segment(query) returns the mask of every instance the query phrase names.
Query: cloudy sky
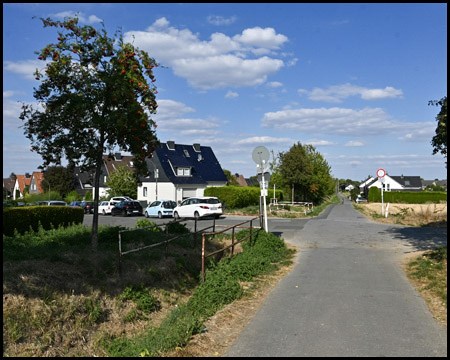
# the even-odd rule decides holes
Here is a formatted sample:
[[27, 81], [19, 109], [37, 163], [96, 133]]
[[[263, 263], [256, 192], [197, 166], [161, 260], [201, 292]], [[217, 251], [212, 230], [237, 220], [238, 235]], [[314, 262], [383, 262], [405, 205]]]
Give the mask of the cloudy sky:
[[438, 107], [428, 106], [428, 100], [438, 100], [447, 95], [447, 4], [117, 4], [67, 4], [3, 4], [3, 177], [35, 171], [43, 160], [30, 150], [30, 144], [24, 135], [19, 115], [22, 102], [33, 103], [33, 88], [39, 85], [32, 75], [36, 68], [44, 67], [33, 52], [55, 41], [57, 36], [54, 28], [43, 28], [39, 17], [49, 17], [60, 20], [78, 13], [81, 23], [100, 28], [103, 21], [110, 37], [120, 28], [126, 40], [146, 51], [163, 66], [156, 69], [158, 112], [154, 118], [158, 124], [157, 134], [161, 142], [171, 140], [181, 144], [198, 144], [211, 146], [223, 168], [247, 177], [257, 174], [251, 154], [255, 146], [264, 146], [276, 154], [287, 151], [294, 143], [313, 144], [331, 166], [333, 176], [360, 181], [383, 167], [390, 175], [418, 175], [425, 179], [446, 178], [445, 160], [440, 154], [432, 155], [431, 139], [435, 132]]

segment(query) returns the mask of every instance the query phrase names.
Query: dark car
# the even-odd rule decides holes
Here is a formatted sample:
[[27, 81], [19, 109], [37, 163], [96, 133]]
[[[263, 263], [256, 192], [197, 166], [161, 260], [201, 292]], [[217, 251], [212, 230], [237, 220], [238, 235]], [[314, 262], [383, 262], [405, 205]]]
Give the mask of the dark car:
[[83, 201], [79, 206], [83, 208], [85, 214], [93, 214], [94, 212], [94, 202], [92, 201]]
[[111, 215], [113, 216], [120, 215], [124, 216], [133, 215], [142, 215], [142, 209], [143, 211], [141, 204], [137, 201], [121, 201], [121, 202], [115, 205], [111, 210]]
[[80, 207], [82, 202], [83, 201], [73, 201], [67, 206], [74, 207]]

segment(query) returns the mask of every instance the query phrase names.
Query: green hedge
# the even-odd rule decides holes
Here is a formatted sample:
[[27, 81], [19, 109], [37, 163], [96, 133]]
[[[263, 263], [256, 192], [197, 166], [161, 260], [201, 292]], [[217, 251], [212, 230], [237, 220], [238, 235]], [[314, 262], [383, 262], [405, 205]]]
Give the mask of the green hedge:
[[[394, 191], [383, 191], [383, 202], [397, 203], [422, 204], [429, 202], [434, 203], [439, 203], [442, 201], [447, 201], [447, 192], [428, 192], [424, 191], [418, 192]], [[369, 188], [368, 201], [373, 202], [381, 202], [381, 190], [375, 187]]]
[[[204, 194], [206, 196], [213, 196], [219, 198], [222, 203], [225, 203], [226, 208], [230, 209], [237, 208], [241, 208], [253, 205], [258, 205], [261, 189], [256, 187], [223, 186], [225, 187], [209, 187], [205, 189]], [[268, 189], [268, 196], [265, 201], [270, 202], [270, 198], [273, 198], [274, 189]], [[283, 200], [281, 190], [276, 190], [276, 198], [279, 200]]]
[[40, 223], [44, 230], [48, 230], [52, 227], [57, 228], [60, 226], [67, 226], [73, 223], [80, 224], [83, 222], [84, 212], [82, 208], [55, 206], [35, 206], [31, 207], [3, 208], [3, 234], [10, 236], [14, 235], [14, 229], [16, 229], [21, 234], [22, 234], [30, 230], [30, 226], [35, 231], [37, 231]]

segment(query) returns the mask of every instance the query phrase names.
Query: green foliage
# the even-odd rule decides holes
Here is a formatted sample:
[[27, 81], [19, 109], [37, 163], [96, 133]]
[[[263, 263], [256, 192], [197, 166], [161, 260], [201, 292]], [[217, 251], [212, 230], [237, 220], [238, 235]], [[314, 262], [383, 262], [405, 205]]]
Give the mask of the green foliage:
[[65, 196], [65, 201], [69, 204], [74, 201], [80, 201], [82, 200], [82, 196], [78, 194], [79, 193], [75, 190], [74, 190], [67, 194], [66, 198]]
[[160, 301], [156, 299], [150, 290], [141, 283], [140, 284], [127, 286], [122, 293], [118, 298], [121, 300], [131, 300], [137, 304], [137, 309], [140, 310], [146, 314], [159, 310], [161, 307]]
[[70, 167], [54, 166], [50, 166], [45, 170], [44, 175], [44, 179], [42, 183], [43, 188], [47, 190], [55, 191], [60, 194], [63, 198], [67, 196], [70, 192], [74, 190], [74, 178], [73, 171]]
[[168, 232], [171, 234], [189, 234], [190, 232], [191, 231], [187, 228], [186, 224], [176, 223], [170, 223], [166, 226], [168, 226]]
[[117, 167], [115, 171], [111, 173], [105, 185], [110, 188], [107, 192], [109, 197], [118, 196], [128, 196], [133, 199], [137, 199], [137, 189], [138, 185], [136, 176], [129, 168], [124, 165]]
[[368, 197], [368, 201], [371, 202], [381, 202], [381, 189], [378, 188], [374, 186], [373, 185], [370, 189], [369, 187]]
[[227, 185], [230, 186], [240, 186], [237, 180], [235, 175], [234, 174], [233, 176], [229, 170], [223, 169], [223, 171], [227, 178]]
[[[417, 204], [434, 203], [438, 203], [442, 201], [447, 201], [447, 192], [441, 192], [433, 191], [429, 192], [425, 191], [418, 192], [396, 191], [383, 191], [383, 202], [398, 203]], [[369, 190], [369, 196], [368, 201], [373, 202], [381, 202], [381, 189], [372, 186]]]
[[[225, 187], [209, 187], [205, 189], [204, 194], [206, 196], [213, 196], [218, 197], [223, 204], [225, 203], [226, 208], [230, 209], [237, 208], [241, 208], [252, 205], [258, 205], [261, 191], [259, 188], [253, 187], [241, 187], [227, 186]], [[272, 197], [273, 199], [273, 189], [268, 189], [268, 196], [265, 198], [268, 203]], [[276, 196], [278, 200], [282, 200], [282, 193], [280, 190], [276, 190]]]
[[352, 201], [355, 201], [358, 196], [360, 193], [359, 187], [356, 186], [356, 187], [351, 190], [350, 192], [350, 196]]
[[86, 201], [93, 201], [93, 196], [92, 191], [86, 191], [84, 199]]
[[22, 234], [31, 229], [34, 231], [38, 230], [40, 224], [45, 231], [54, 227], [67, 226], [73, 223], [80, 224], [83, 222], [84, 213], [83, 209], [70, 207], [56, 206], [35, 206], [31, 207], [7, 208], [3, 209], [3, 234], [10, 236], [14, 234], [15, 228], [18, 233]]
[[308, 201], [317, 204], [321, 202], [328, 196], [334, 192], [335, 182], [330, 173], [331, 168], [321, 154], [311, 145], [303, 145], [299, 142], [292, 146], [288, 152], [279, 154], [280, 161], [279, 172], [286, 185], [294, 185], [294, 200], [299, 201]]
[[63, 200], [63, 198], [60, 194], [59, 192], [55, 191], [51, 190], [53, 191], [43, 193], [41, 194], [28, 194], [25, 198], [25, 202], [33, 204], [38, 201], [57, 200]]
[[145, 230], [153, 232], [158, 232], [158, 233], [162, 232], [162, 229], [160, 227], [156, 226], [156, 223], [152, 221], [150, 221], [144, 218], [143, 218], [136, 220], [136, 228], [143, 228], [147, 227], [154, 226], [154, 227], [146, 229]]
[[439, 113], [436, 117], [437, 125], [435, 132], [436, 133], [433, 137], [431, 143], [433, 147], [433, 154], [439, 152], [447, 158], [447, 95], [440, 100], [438, 101], [430, 101], [429, 105], [441, 106], [441, 109]]

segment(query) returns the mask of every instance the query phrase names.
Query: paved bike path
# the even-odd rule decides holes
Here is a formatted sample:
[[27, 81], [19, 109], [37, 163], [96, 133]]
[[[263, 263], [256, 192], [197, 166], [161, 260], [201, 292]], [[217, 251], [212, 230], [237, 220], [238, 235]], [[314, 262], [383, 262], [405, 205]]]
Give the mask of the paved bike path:
[[447, 242], [442, 237], [442, 232], [425, 230], [415, 233], [404, 227], [374, 223], [366, 219], [347, 202], [341, 205], [335, 205], [321, 218], [309, 221], [300, 232], [282, 233], [285, 240], [301, 248], [294, 269], [278, 283], [257, 313], [230, 348], [225, 356], [343, 356], [447, 356], [447, 329], [433, 318], [425, 302], [409, 282], [398, 264], [399, 254], [440, 242]]

